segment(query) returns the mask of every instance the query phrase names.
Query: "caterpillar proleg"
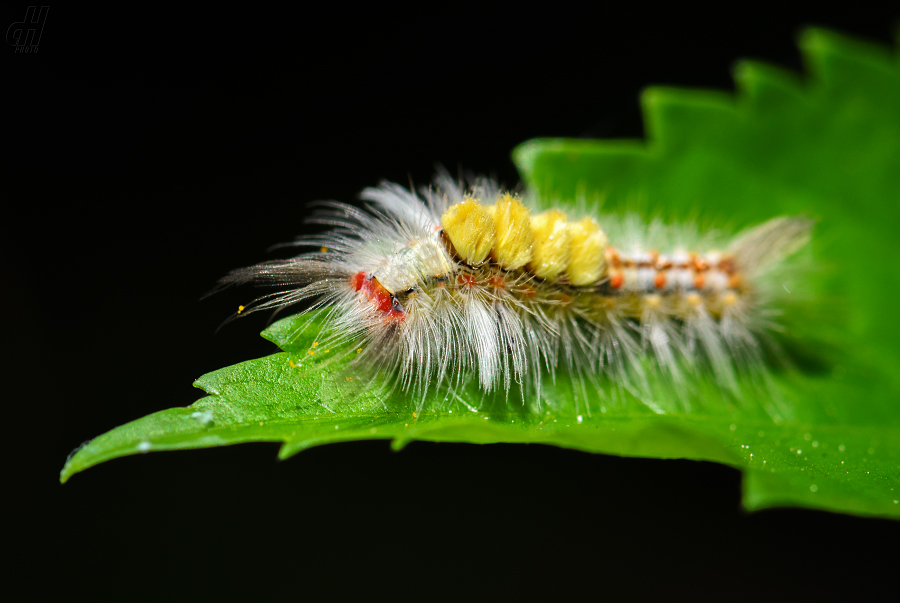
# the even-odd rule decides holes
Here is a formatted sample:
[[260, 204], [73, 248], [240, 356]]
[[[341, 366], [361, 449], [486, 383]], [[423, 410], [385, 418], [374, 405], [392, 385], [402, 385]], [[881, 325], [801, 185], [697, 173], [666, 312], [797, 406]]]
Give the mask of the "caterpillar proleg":
[[326, 315], [318, 350], [347, 350], [357, 385], [378, 381], [389, 389], [400, 388], [420, 400], [436, 388], [453, 392], [473, 381], [484, 392], [517, 392], [539, 399], [543, 382], [561, 370], [572, 371], [583, 384], [641, 392], [651, 371], [681, 390], [697, 379], [714, 379], [724, 391], [736, 391], [739, 379], [765, 377], [764, 348], [777, 325], [774, 289], [766, 274], [808, 241], [813, 221], [803, 217], [776, 217], [715, 246], [685, 228], [656, 222], [642, 225], [635, 216], [579, 215], [558, 208], [537, 212], [530, 200], [505, 191], [489, 179], [478, 179], [466, 188], [442, 173], [430, 187], [416, 191], [386, 182], [361, 194], [367, 209], [327, 201], [310, 221], [334, 228], [328, 233], [300, 238], [295, 244], [316, 249], [291, 259], [268, 262], [234, 271], [222, 280], [223, 285], [251, 283], [279, 286], [279, 290], [241, 308], [243, 313], [280, 308], [307, 301]]

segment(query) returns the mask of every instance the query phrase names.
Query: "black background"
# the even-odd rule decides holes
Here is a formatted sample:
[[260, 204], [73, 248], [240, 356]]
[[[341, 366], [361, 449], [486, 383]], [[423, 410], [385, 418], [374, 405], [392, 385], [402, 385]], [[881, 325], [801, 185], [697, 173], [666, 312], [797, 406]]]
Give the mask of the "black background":
[[[549, 3], [541, 9], [463, 13], [451, 6], [434, 16], [341, 6], [290, 11], [268, 6], [188, 12], [167, 8], [101, 10], [52, 6], [37, 55], [3, 54], [4, 134], [2, 238], [6, 492], [9, 548], [16, 558], [6, 585], [55, 590], [67, 599], [182, 598], [193, 594], [221, 598], [420, 597], [439, 595], [482, 599], [531, 594], [553, 599], [575, 593], [728, 598], [831, 598], [842, 584], [864, 589], [897, 571], [898, 523], [802, 510], [773, 510], [747, 515], [740, 510], [740, 473], [710, 463], [619, 458], [537, 446], [480, 446], [416, 443], [394, 454], [385, 442], [348, 443], [313, 449], [285, 462], [275, 462], [276, 444], [135, 456], [102, 464], [60, 486], [56, 478], [68, 452], [90, 437], [158, 409], [188, 405], [201, 395], [190, 383], [205, 372], [274, 351], [257, 333], [267, 320], [260, 314], [213, 331], [252, 291], [233, 291], [198, 301], [227, 270], [273, 257], [264, 250], [301, 232], [305, 203], [324, 198], [352, 201], [360, 190], [383, 179], [426, 183], [435, 163], [493, 173], [510, 185], [518, 181], [508, 153], [516, 144], [535, 136], [634, 137], [643, 135], [637, 93], [651, 83], [732, 89], [730, 68], [738, 58], [755, 57], [802, 70], [794, 39], [803, 24], [821, 24], [890, 44], [900, 11], [762, 8], [749, 4], [703, 9], [596, 4], [589, 14]], [[23, 6], [4, 6], [2, 26], [24, 18]]]

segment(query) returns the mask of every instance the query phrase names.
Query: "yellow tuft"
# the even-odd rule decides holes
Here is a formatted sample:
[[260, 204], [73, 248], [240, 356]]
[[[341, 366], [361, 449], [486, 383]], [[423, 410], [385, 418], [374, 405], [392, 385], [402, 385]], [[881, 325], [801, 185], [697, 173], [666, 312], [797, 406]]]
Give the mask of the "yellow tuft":
[[532, 258], [528, 265], [529, 270], [538, 277], [546, 279], [554, 279], [567, 268], [569, 256], [568, 237], [565, 213], [554, 209], [532, 217], [531, 222], [533, 241]]
[[568, 223], [567, 228], [569, 240], [569, 259], [566, 271], [568, 280], [572, 285], [581, 286], [592, 284], [600, 280], [605, 270], [605, 249], [608, 244], [608, 239], [594, 219], [586, 217], [580, 221]]
[[532, 257], [532, 234], [530, 212], [521, 202], [508, 193], [504, 193], [500, 196], [495, 205], [491, 207], [496, 235], [496, 242], [492, 252], [493, 258], [502, 269], [513, 270], [520, 268], [529, 262]]
[[240, 314], [245, 308], [245, 306], [241, 305], [240, 304], [237, 313]]
[[487, 209], [479, 204], [477, 200], [466, 198], [463, 202], [455, 204], [446, 211], [441, 219], [443, 229], [453, 245], [458, 256], [466, 263], [470, 265], [477, 265], [482, 263], [488, 256], [494, 243], [494, 228], [490, 213]]

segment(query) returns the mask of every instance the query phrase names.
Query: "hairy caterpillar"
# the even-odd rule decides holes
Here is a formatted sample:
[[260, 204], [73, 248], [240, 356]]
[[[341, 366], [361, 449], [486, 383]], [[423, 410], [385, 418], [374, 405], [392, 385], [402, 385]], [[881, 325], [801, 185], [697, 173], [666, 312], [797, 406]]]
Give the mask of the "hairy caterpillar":
[[234, 271], [220, 281], [222, 285], [253, 283], [280, 286], [280, 290], [241, 308], [242, 313], [281, 308], [307, 300], [326, 314], [320, 349], [342, 349], [355, 356], [350, 364], [359, 384], [378, 379], [388, 388], [401, 388], [422, 400], [436, 387], [454, 391], [474, 380], [483, 392], [517, 390], [540, 397], [542, 382], [561, 368], [573, 371], [583, 386], [589, 380], [601, 388], [600, 378], [633, 392], [644, 390], [648, 371], [661, 374], [680, 391], [696, 375], [709, 372], [724, 391], [737, 391], [740, 378], [764, 376], [763, 346], [776, 326], [772, 290], [765, 273], [808, 241], [813, 221], [802, 217], [778, 217], [741, 233], [717, 251], [683, 229], [658, 223], [641, 226], [635, 217], [569, 216], [557, 208], [534, 214], [518, 196], [502, 190], [492, 180], [478, 179], [467, 189], [440, 173], [433, 186], [417, 192], [386, 182], [361, 194], [369, 204], [366, 210], [330, 201], [309, 221], [333, 227], [329, 233], [297, 239], [296, 245], [320, 248], [288, 260], [272, 261]]

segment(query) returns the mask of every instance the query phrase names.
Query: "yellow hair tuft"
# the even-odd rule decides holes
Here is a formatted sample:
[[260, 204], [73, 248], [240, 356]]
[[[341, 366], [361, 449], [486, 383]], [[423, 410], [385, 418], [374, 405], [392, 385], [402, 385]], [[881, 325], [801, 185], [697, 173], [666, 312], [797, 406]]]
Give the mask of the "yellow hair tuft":
[[605, 270], [605, 249], [608, 244], [608, 238], [594, 219], [586, 217], [579, 221], [568, 223], [567, 228], [569, 240], [569, 259], [566, 272], [569, 283], [576, 286], [583, 286], [593, 284], [601, 279]]
[[486, 259], [494, 244], [494, 225], [490, 212], [475, 199], [467, 198], [465, 200], [450, 207], [443, 215], [441, 219], [443, 230], [453, 245], [458, 256], [466, 263], [470, 265], [479, 265]]
[[491, 207], [496, 236], [496, 242], [492, 251], [493, 259], [502, 268], [506, 270], [514, 270], [520, 268], [529, 262], [532, 257], [532, 234], [530, 212], [519, 200], [508, 193], [504, 193], [498, 199], [495, 205]]
[[553, 209], [532, 217], [531, 224], [533, 239], [532, 259], [528, 265], [530, 271], [537, 276], [544, 279], [553, 279], [559, 276], [568, 266], [569, 252], [566, 216], [563, 212]]

